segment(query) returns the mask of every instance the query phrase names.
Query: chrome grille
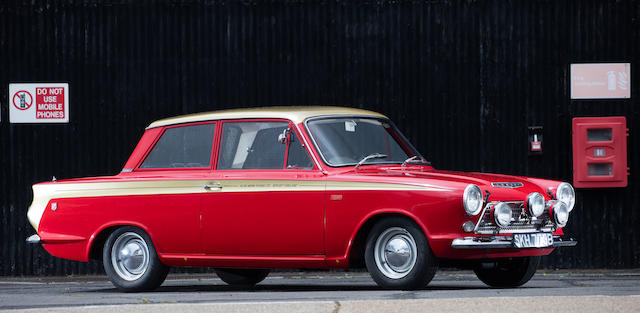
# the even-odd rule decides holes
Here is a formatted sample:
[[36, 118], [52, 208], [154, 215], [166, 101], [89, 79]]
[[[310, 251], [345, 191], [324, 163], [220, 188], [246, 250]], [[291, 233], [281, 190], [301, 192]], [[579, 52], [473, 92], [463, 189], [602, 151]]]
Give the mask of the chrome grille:
[[542, 231], [547, 232], [555, 231], [555, 227], [548, 214], [548, 210], [545, 210], [543, 214], [537, 218], [528, 216], [525, 211], [524, 206], [524, 202], [520, 201], [514, 201], [512, 202], [504, 202], [512, 209], [512, 216], [511, 223], [508, 227], [502, 228], [497, 226], [491, 216], [491, 207], [500, 202], [491, 202], [486, 205], [476, 226], [474, 232], [478, 234], [490, 234], [513, 233], [522, 233]]

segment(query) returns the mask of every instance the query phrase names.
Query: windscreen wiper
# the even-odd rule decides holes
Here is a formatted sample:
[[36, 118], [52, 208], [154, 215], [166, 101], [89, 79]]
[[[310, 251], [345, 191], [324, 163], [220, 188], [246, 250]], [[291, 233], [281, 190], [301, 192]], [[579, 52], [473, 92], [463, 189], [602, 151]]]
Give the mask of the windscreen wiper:
[[357, 169], [361, 165], [367, 161], [371, 159], [385, 158], [389, 156], [388, 155], [377, 153], [373, 153], [375, 154], [371, 154], [365, 157], [360, 161], [359, 161], [355, 167]]
[[423, 158], [423, 157], [416, 155], [413, 156], [407, 159], [403, 162], [401, 166], [404, 167], [410, 162], [418, 160], [419, 161], [428, 165], [430, 165], [432, 164]]

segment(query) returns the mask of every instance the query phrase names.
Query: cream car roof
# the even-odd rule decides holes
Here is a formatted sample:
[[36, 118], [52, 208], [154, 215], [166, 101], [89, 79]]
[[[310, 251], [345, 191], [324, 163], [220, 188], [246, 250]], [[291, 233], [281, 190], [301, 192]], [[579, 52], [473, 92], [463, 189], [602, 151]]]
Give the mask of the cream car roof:
[[343, 107], [319, 106], [284, 106], [282, 107], [266, 107], [226, 110], [207, 112], [185, 115], [162, 119], [152, 123], [146, 128], [151, 128], [170, 125], [194, 122], [230, 119], [278, 118], [286, 119], [290, 120], [296, 124], [302, 122], [308, 118], [322, 116], [338, 116], [342, 115], [349, 116], [369, 116], [386, 118], [386, 116], [376, 112], [359, 109]]

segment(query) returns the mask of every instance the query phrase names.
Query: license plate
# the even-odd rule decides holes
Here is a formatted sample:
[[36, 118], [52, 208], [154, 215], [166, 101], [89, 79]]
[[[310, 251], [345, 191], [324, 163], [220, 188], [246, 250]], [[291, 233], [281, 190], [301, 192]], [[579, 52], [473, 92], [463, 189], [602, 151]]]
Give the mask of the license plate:
[[524, 234], [513, 234], [513, 243], [514, 247], [519, 248], [539, 248], [548, 247], [553, 245], [553, 238], [551, 233], [528, 233]]

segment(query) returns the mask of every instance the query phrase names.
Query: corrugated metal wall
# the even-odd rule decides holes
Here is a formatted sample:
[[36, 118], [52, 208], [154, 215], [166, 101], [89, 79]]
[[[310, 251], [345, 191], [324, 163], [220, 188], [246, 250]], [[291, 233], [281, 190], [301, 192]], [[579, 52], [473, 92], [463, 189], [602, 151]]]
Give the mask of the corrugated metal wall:
[[[571, 118], [578, 116], [622, 115], [628, 118], [630, 182], [626, 189], [578, 190], [578, 204], [565, 231], [581, 240], [578, 247], [558, 251], [544, 260], [544, 267], [625, 268], [640, 266], [640, 189], [637, 177], [640, 161], [636, 127], [640, 127], [637, 69], [640, 62], [640, 2], [636, 1], [256, 1], [167, 1], [163, 5], [152, 1], [7, 1], [0, 4], [0, 99], [1, 108], [0, 275], [100, 273], [101, 265], [66, 261], [51, 257], [40, 247], [27, 246], [23, 240], [33, 232], [25, 217], [33, 183], [51, 179], [118, 173], [146, 125], [157, 118], [224, 108], [275, 105], [313, 105], [334, 104], [373, 109], [389, 115], [415, 144], [438, 168], [498, 172], [571, 181]], [[13, 82], [48, 82], [70, 82], [71, 123], [64, 125], [21, 125], [8, 123], [8, 83]], [[571, 62], [632, 62], [632, 99], [569, 101], [568, 69]], [[544, 155], [527, 156], [527, 126], [544, 126]]]

